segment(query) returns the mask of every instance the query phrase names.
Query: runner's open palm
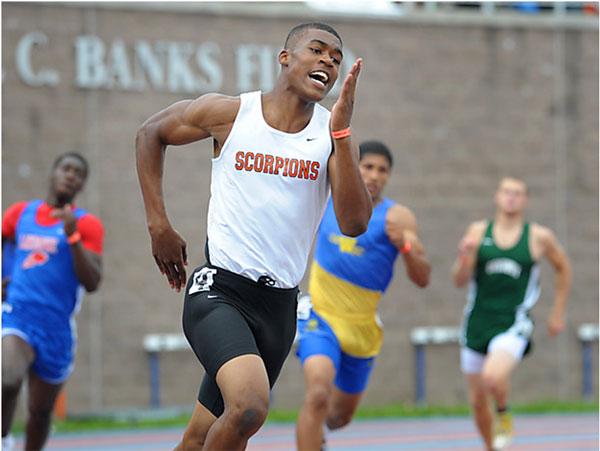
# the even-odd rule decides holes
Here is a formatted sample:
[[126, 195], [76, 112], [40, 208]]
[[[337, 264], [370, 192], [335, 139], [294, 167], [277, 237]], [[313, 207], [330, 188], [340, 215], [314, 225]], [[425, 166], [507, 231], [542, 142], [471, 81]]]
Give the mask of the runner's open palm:
[[353, 111], [355, 95], [355, 91], [358, 78], [362, 65], [362, 60], [360, 57], [353, 65], [344, 82], [338, 99], [332, 108], [331, 113], [331, 131], [337, 131], [345, 129], [349, 127]]

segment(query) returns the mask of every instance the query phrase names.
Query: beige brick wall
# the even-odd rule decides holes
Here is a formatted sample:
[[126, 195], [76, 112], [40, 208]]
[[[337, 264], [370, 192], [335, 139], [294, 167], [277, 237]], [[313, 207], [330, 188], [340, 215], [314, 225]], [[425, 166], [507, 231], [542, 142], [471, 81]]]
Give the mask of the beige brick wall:
[[[544, 323], [552, 302], [553, 282], [551, 266], [542, 264], [543, 292], [535, 311], [535, 352], [519, 367], [514, 379], [515, 398], [522, 401], [559, 396], [577, 398], [581, 392], [580, 351], [576, 331], [579, 324], [598, 319], [598, 31], [570, 30], [565, 33], [566, 67], [555, 67], [555, 35], [551, 29], [492, 26], [450, 26], [350, 20], [328, 20], [343, 36], [345, 48], [364, 58], [352, 128], [357, 139], [381, 139], [393, 149], [396, 164], [385, 194], [411, 207], [418, 218], [421, 238], [433, 266], [431, 285], [422, 291], [407, 281], [402, 260], [395, 265], [397, 274], [379, 309], [385, 325], [384, 345], [364, 401], [365, 405], [414, 400], [413, 353], [408, 334], [413, 326], [459, 324], [466, 291], [454, 289], [449, 275], [458, 241], [470, 221], [493, 216], [492, 194], [500, 176], [513, 173], [526, 179], [531, 187], [531, 204], [526, 218], [553, 228], [567, 247], [573, 262], [573, 282], [567, 330], [559, 341], [547, 339]], [[153, 264], [134, 163], [134, 141], [137, 128], [147, 116], [188, 95], [147, 88], [141, 92], [76, 87], [74, 38], [88, 33], [99, 37], [107, 45], [121, 38], [129, 52], [137, 41], [217, 42], [220, 47], [219, 63], [223, 70], [222, 93], [237, 94], [235, 51], [244, 42], [280, 47], [287, 31], [304, 18], [278, 19], [10, 3], [3, 5], [2, 208], [18, 200], [45, 196], [50, 163], [60, 152], [77, 149], [89, 158], [93, 171], [79, 203], [101, 217], [106, 229], [103, 284], [97, 294], [86, 296], [79, 318], [79, 345], [75, 371], [68, 383], [70, 412], [149, 405], [147, 357], [142, 348], [143, 335], [151, 332], [180, 332], [182, 297], [170, 291]], [[210, 144], [206, 142], [168, 151], [165, 179], [167, 205], [172, 222], [187, 240], [191, 266], [202, 264], [210, 170]], [[455, 345], [428, 350], [428, 401], [438, 403], [467, 402]], [[166, 405], [192, 405], [203, 370], [190, 352], [161, 356], [162, 401]], [[49, 43], [34, 48], [31, 59], [34, 70], [47, 66], [58, 71], [61, 81], [56, 87], [28, 87], [16, 71], [15, 50], [23, 35], [35, 31], [45, 33]], [[273, 395], [276, 407], [299, 407], [303, 386], [296, 357], [289, 358]], [[557, 124], [564, 124], [567, 144], [565, 173], [566, 189], [562, 190], [555, 148]], [[557, 77], [564, 72], [566, 79], [564, 116], [555, 95]]]

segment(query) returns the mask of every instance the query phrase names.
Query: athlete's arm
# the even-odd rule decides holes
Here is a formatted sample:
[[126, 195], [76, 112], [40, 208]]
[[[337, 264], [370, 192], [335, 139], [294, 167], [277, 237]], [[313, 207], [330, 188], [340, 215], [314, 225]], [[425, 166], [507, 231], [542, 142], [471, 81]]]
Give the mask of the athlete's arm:
[[239, 106], [239, 99], [215, 94], [207, 94], [196, 99], [180, 101], [155, 114], [145, 121], [139, 129], [136, 138], [136, 165], [146, 213], [148, 228], [151, 236], [153, 257], [161, 272], [166, 275], [171, 287], [179, 291], [186, 282], [186, 274], [184, 266], [187, 262], [186, 242], [172, 227], [167, 216], [163, 197], [162, 182], [165, 149], [169, 145], [184, 145], [207, 138], [211, 136], [215, 139], [217, 149], [222, 146], [230, 130]]
[[27, 201], [21, 201], [13, 204], [6, 210], [2, 217], [2, 223], [1, 227], [2, 231], [2, 245], [5, 241], [10, 240], [14, 242], [16, 231], [17, 224], [23, 211], [27, 205]]
[[399, 249], [404, 249], [407, 242], [410, 243], [409, 251], [402, 254], [405, 262], [407, 275], [414, 283], [420, 287], [424, 287], [428, 285], [430, 277], [431, 266], [425, 254], [424, 249], [419, 239], [416, 219], [413, 213], [406, 207], [399, 205], [394, 205], [388, 210], [385, 220], [385, 227], [386, 233], [391, 242]]
[[571, 283], [571, 265], [570, 260], [554, 234], [550, 229], [532, 223], [532, 234], [536, 242], [539, 243], [543, 254], [555, 269], [555, 298], [552, 310], [548, 320], [548, 333], [550, 337], [555, 336], [564, 330], [565, 324], [564, 319], [567, 301]]
[[[94, 292], [98, 287], [102, 278], [102, 260], [100, 254], [90, 250], [86, 249], [85, 245], [89, 232], [84, 225], [84, 230], [77, 226], [78, 221], [73, 213], [70, 204], [62, 208], [56, 208], [52, 211], [51, 216], [62, 220], [66, 236], [71, 237], [75, 232], [79, 232], [82, 238], [70, 245], [74, 266], [76, 276], [87, 292]], [[104, 231], [100, 228], [100, 242]]]
[[87, 292], [91, 292], [96, 291], [102, 278], [102, 261], [101, 256], [85, 249], [81, 240], [80, 240], [70, 246], [73, 259], [76, 276]]
[[[334, 151], [328, 161], [328, 170], [331, 183], [333, 205], [340, 231], [345, 235], [355, 237], [366, 231], [372, 210], [371, 198], [360, 173], [358, 162], [358, 149], [350, 136], [339, 139], [332, 139]], [[343, 84], [340, 95], [332, 109], [330, 126], [332, 131], [340, 131], [349, 127], [354, 105], [354, 97], [357, 79], [362, 65], [362, 59], [357, 59]]]
[[487, 221], [478, 221], [471, 224], [468, 228], [465, 234], [459, 243], [458, 248], [458, 256], [453, 266], [452, 273], [453, 280], [456, 286], [460, 288], [467, 284], [472, 277], [474, 268], [477, 260], [477, 250], [480, 244], [487, 225]]

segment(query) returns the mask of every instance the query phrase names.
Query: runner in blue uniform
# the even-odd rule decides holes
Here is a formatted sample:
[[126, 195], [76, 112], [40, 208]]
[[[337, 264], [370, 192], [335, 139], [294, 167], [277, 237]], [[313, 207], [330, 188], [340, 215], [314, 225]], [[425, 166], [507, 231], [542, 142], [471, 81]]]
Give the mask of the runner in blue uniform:
[[103, 230], [100, 220], [86, 211], [72, 204], [76, 196], [83, 187], [88, 174], [88, 164], [82, 156], [76, 153], [66, 153], [56, 159], [51, 172], [50, 188], [45, 201], [37, 200], [18, 202], [9, 207], [2, 219], [2, 243], [14, 243], [14, 254], [8, 254], [12, 259], [3, 261], [3, 282], [8, 281], [2, 308], [2, 450], [12, 449], [10, 431], [18, 395], [23, 380], [27, 377], [29, 398], [25, 450], [37, 450], [43, 448], [48, 435], [54, 401], [72, 370], [76, 339], [74, 316], [78, 311], [84, 289], [91, 292], [96, 290], [102, 277], [101, 263]]
[[334, 430], [349, 423], [364, 392], [382, 342], [383, 330], [377, 312], [377, 307], [393, 276], [396, 257], [402, 255], [408, 277], [417, 285], [423, 287], [429, 283], [430, 265], [419, 239], [416, 219], [410, 209], [382, 196], [382, 192], [391, 174], [392, 158], [388, 148], [377, 140], [361, 143], [359, 166], [363, 180], [369, 191], [374, 207], [367, 231], [358, 237], [346, 237], [339, 229], [332, 203], [328, 204], [318, 232], [309, 285], [309, 295], [300, 300], [298, 314], [298, 328], [299, 338], [298, 355], [301, 359], [306, 389], [305, 400], [297, 422], [297, 447], [302, 450], [319, 450], [323, 439], [323, 424]]

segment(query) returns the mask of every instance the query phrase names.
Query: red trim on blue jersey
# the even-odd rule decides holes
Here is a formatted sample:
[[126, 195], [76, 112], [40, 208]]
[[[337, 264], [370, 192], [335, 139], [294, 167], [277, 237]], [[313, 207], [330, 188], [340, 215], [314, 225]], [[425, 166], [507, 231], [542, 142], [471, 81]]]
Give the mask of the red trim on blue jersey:
[[[102, 256], [103, 248], [104, 229], [100, 220], [94, 215], [87, 213], [78, 220], [76, 224], [76, 228], [82, 236], [82, 244], [84, 248]], [[21, 201], [10, 206], [5, 213], [2, 220], [2, 236], [9, 239], [14, 239], [16, 227], [23, 211], [29, 202]], [[49, 226], [54, 225], [61, 220], [50, 215], [54, 208], [43, 202], [36, 213], [36, 223], [42, 226]], [[71, 208], [75, 209], [74, 204]]]
[[95, 216], [88, 213], [79, 219], [76, 226], [82, 237], [82, 243], [85, 248], [102, 256], [103, 248], [104, 229], [100, 220]]
[[14, 239], [17, 224], [20, 217], [27, 204], [27, 201], [20, 201], [10, 206], [7, 210], [3, 216], [2, 223], [2, 237], [9, 239]]

